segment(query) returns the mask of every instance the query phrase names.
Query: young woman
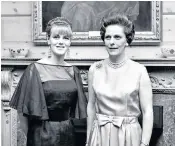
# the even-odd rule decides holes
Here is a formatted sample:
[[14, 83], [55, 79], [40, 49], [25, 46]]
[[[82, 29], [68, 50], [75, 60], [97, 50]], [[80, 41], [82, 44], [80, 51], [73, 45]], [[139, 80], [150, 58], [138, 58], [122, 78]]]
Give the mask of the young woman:
[[83, 87], [79, 71], [77, 68], [66, 62], [64, 60], [65, 55], [69, 48], [71, 43], [72, 32], [70, 22], [66, 19], [61, 17], [57, 17], [48, 22], [46, 30], [48, 43], [50, 48], [51, 56], [40, 60], [28, 66], [20, 80], [20, 81], [14, 93], [10, 103], [10, 106], [18, 110], [19, 116], [21, 123], [21, 127], [24, 131], [27, 137], [27, 146], [75, 146], [74, 133], [74, 118], [80, 119], [86, 117], [86, 98], [83, 91]]
[[[153, 117], [152, 94], [151, 84], [146, 68], [142, 65], [129, 59], [126, 55], [125, 48], [126, 50], [126, 46], [130, 45], [134, 37], [134, 27], [132, 23], [126, 16], [118, 14], [118, 15], [108, 18], [103, 20], [102, 26], [100, 31], [102, 40], [103, 40], [107, 51], [109, 55], [107, 59], [97, 62], [92, 65], [89, 70], [89, 83], [88, 81], [89, 88], [89, 97], [87, 109], [88, 116], [87, 123], [87, 145], [90, 146], [148, 146], [151, 137], [153, 124]], [[142, 112], [143, 118], [142, 124], [143, 128], [141, 129], [138, 118]]]

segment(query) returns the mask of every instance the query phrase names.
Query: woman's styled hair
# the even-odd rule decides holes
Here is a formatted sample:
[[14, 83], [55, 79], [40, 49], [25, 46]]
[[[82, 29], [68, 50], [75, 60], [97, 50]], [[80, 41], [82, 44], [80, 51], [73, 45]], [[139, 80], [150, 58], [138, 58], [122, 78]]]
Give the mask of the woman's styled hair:
[[106, 27], [110, 25], [114, 25], [116, 24], [124, 27], [124, 31], [127, 41], [128, 44], [130, 45], [134, 38], [135, 32], [134, 28], [134, 24], [128, 19], [126, 15], [122, 14], [116, 14], [118, 15], [111, 16], [107, 18], [103, 18], [102, 21], [102, 23], [100, 31], [101, 38], [104, 42], [104, 39], [106, 31]]
[[58, 17], [51, 19], [48, 23], [46, 27], [46, 32], [48, 39], [50, 36], [52, 27], [55, 26], [61, 26], [69, 28], [65, 30], [64, 29], [64, 33], [65, 33], [70, 37], [72, 37], [72, 31], [71, 26], [72, 28], [71, 24], [68, 19], [67, 19], [63, 17]]

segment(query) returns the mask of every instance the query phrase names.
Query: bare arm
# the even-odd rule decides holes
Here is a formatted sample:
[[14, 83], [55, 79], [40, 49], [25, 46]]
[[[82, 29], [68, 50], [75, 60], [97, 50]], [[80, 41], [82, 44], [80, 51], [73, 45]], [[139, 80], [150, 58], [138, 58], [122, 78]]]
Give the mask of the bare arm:
[[140, 140], [144, 143], [141, 143], [141, 146], [145, 144], [149, 144], [152, 133], [153, 123], [153, 109], [152, 96], [152, 92], [151, 83], [147, 72], [145, 68], [144, 71], [142, 73], [140, 83], [140, 91], [139, 89], [140, 100], [141, 108], [143, 117], [142, 126], [143, 124], [142, 135], [142, 140]]
[[91, 129], [95, 116], [96, 111], [95, 110], [95, 99], [96, 101], [95, 97], [95, 93], [92, 86], [93, 74], [93, 67], [91, 66], [90, 70], [89, 68], [88, 81], [88, 92], [89, 96], [87, 108], [87, 116], [88, 114], [87, 119], [87, 143], [89, 138], [89, 137]]

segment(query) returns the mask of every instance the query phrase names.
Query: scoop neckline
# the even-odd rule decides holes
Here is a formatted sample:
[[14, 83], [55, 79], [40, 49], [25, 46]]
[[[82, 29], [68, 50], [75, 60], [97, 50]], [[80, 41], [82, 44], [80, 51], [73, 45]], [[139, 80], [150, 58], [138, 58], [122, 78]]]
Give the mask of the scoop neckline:
[[44, 65], [52, 66], [56, 66], [69, 67], [74, 67], [71, 65], [65, 65], [53, 64], [49, 64], [45, 63], [35, 62], [36, 63]]

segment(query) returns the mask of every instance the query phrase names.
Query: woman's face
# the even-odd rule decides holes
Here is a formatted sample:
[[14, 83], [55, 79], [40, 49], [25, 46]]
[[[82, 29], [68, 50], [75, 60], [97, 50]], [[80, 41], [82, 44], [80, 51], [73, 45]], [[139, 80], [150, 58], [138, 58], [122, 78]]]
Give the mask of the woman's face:
[[64, 26], [56, 26], [56, 25], [52, 27], [51, 30], [50, 37], [48, 39], [48, 43], [50, 46], [52, 52], [56, 55], [65, 55], [65, 54], [69, 48], [71, 43], [71, 38], [68, 34], [67, 32], [69, 31], [69, 28]]
[[124, 27], [116, 24], [112, 25], [110, 25], [106, 27], [106, 31], [104, 39], [104, 42], [107, 50], [109, 54], [109, 55], [113, 56], [117, 56], [121, 55], [124, 51], [127, 44], [126, 36], [125, 35], [124, 31]]

